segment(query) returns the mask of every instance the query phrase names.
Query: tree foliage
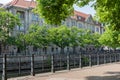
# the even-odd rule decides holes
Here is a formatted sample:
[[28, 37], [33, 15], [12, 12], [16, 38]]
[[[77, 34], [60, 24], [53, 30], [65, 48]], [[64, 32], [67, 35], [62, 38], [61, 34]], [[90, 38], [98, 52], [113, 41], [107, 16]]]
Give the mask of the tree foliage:
[[76, 4], [81, 7], [86, 5], [90, 3], [91, 2], [94, 4], [92, 5], [95, 9], [96, 10], [96, 14], [97, 20], [98, 20], [104, 23], [110, 27], [114, 30], [120, 30], [120, 6], [119, 8], [120, 3], [119, 0], [113, 0], [115, 1], [107, 0], [37, 0], [37, 4], [38, 4], [36, 9], [36, 13], [37, 11], [48, 23], [55, 24], [60, 24], [63, 19], [64, 21], [66, 17], [67, 18], [73, 11], [73, 4]]
[[38, 5], [37, 4], [36, 12], [42, 16], [45, 20], [47, 23], [53, 24], [57, 25], [55, 24], [61, 24], [61, 21], [64, 20], [72, 13], [73, 9], [73, 2], [74, 4], [75, 0], [36, 0]]
[[99, 41], [99, 39], [101, 35], [98, 33], [92, 33], [91, 31], [87, 30], [85, 30], [83, 38], [83, 44], [86, 45], [94, 45], [96, 47], [100, 47], [101, 45]]
[[83, 45], [82, 41], [83, 43], [83, 38], [84, 30], [76, 27], [74, 25], [71, 29], [70, 27], [71, 31], [70, 29], [70, 38], [71, 40], [70, 45], [73, 46], [80, 46], [81, 45], [82, 46]]
[[96, 16], [98, 20], [104, 23], [108, 26], [113, 30], [120, 30], [120, 25], [119, 27], [120, 23], [120, 14], [119, 16], [120, 12], [120, 9], [119, 4], [120, 6], [119, 0], [113, 0], [115, 1], [107, 0], [82, 0], [79, 5], [79, 6], [83, 6], [87, 4], [92, 1], [93, 3], [93, 7], [95, 8], [96, 12]]
[[98, 38], [99, 38], [98, 34], [93, 34], [89, 32], [91, 31], [85, 31], [87, 30], [80, 29], [76, 27], [72, 27], [70, 28], [66, 26], [63, 25], [58, 27], [52, 27], [48, 28], [44, 26], [32, 25], [29, 29], [27, 34], [25, 34], [24, 38], [27, 45], [34, 46], [41, 48], [42, 47], [46, 47], [50, 45], [55, 45], [61, 48], [61, 53], [64, 53], [64, 48], [70, 46], [74, 47], [74, 48], [78, 46], [80, 46], [84, 47], [86, 45], [90, 45], [88, 44], [94, 45], [95, 45], [95, 46], [99, 44], [98, 42]]
[[33, 25], [31, 26], [30, 27], [27, 34], [25, 34], [25, 38], [27, 46], [28, 45], [32, 45], [38, 47], [48, 46], [50, 41], [49, 42], [48, 33], [48, 28], [44, 26]]
[[20, 23], [18, 17], [14, 15], [11, 13], [10, 13], [4, 9], [2, 8], [0, 8], [0, 41], [2, 41], [2, 42], [6, 40], [8, 37], [9, 35], [10, 37], [10, 33], [14, 30], [13, 29], [16, 25], [20, 25]]
[[9, 45], [13, 45], [20, 49], [21, 50], [25, 50], [27, 45], [26, 46], [25, 37], [23, 33], [20, 33], [15, 36], [9, 36], [6, 40], [6, 44]]
[[107, 27], [104, 33], [103, 34], [102, 36], [101, 34], [101, 38], [100, 36], [99, 41], [102, 45], [107, 46], [114, 48], [120, 47], [120, 36], [119, 31], [113, 30], [115, 31], [112, 30], [108, 27]]
[[51, 41], [51, 43], [56, 45], [57, 46], [61, 48], [61, 52], [64, 53], [63, 49], [68, 46], [70, 45], [71, 38], [70, 40], [71, 36], [70, 35], [70, 29], [68, 27], [64, 26], [59, 26], [61, 27], [55, 27], [57, 28], [54, 27], [50, 29], [49, 30], [49, 34]]

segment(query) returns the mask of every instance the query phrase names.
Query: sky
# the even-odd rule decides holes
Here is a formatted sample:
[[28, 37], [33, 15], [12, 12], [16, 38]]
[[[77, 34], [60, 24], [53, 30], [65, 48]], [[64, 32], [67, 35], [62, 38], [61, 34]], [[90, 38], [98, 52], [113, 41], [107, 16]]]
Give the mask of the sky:
[[[95, 10], [91, 7], [90, 6], [90, 5], [85, 6], [81, 8], [75, 5], [74, 4], [74, 9], [78, 11], [80, 11], [87, 14], [91, 14], [93, 17], [95, 13]], [[0, 3], [5, 4], [13, 0], [0, 0]]]

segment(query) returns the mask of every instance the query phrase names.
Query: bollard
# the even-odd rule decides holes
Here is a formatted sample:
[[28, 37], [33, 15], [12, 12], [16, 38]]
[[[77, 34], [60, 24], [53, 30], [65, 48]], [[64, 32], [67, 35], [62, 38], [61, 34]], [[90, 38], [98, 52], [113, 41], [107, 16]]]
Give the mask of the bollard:
[[35, 76], [34, 67], [34, 54], [32, 54], [31, 59], [31, 75], [34, 76]]
[[8, 55], [4, 54], [3, 59], [3, 71], [2, 76], [2, 80], [7, 80], [7, 67], [6, 69], [7, 61], [7, 56]]

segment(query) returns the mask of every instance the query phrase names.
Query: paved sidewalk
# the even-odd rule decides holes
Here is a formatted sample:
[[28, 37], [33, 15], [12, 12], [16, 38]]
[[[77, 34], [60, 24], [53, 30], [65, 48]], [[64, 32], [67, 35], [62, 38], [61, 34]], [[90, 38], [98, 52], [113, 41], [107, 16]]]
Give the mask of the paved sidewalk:
[[113, 63], [111, 64], [101, 65], [99, 66], [89, 67], [81, 69], [76, 69], [69, 71], [65, 71], [53, 73], [37, 74], [37, 75], [33, 77], [34, 76], [30, 76], [20, 77], [8, 79], [9, 80], [120, 80], [120, 63]]

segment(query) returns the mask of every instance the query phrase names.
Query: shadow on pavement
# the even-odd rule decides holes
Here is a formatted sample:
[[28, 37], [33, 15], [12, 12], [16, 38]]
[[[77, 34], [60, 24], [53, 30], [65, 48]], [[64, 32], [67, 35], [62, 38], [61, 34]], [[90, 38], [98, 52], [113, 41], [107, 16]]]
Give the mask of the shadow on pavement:
[[120, 72], [107, 72], [104, 74], [111, 74], [111, 76], [92, 76], [86, 77], [86, 80], [120, 80]]

